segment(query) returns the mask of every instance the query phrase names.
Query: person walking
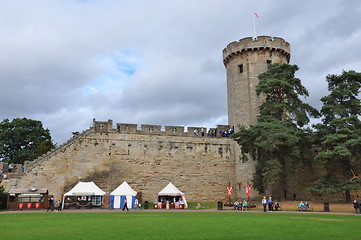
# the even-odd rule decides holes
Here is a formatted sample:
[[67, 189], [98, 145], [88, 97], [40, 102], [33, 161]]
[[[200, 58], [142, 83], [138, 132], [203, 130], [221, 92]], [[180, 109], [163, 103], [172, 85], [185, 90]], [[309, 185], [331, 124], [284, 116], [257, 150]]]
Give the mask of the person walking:
[[359, 215], [360, 213], [360, 203], [355, 199], [353, 202], [355, 210], [356, 210], [356, 214]]
[[54, 210], [52, 211], [56, 212], [60, 211], [58, 210], [59, 208], [59, 201], [56, 201], [54, 206]]
[[54, 198], [53, 197], [49, 197], [48, 200], [48, 204], [47, 213], [49, 210], [54, 211]]
[[269, 212], [272, 212], [273, 210], [273, 201], [271, 196], [270, 196], [267, 202], [268, 204]]
[[62, 201], [60, 200], [58, 200], [58, 211], [60, 212], [62, 209]]
[[127, 204], [127, 198], [125, 198], [124, 203], [124, 207], [123, 205], [122, 211], [126, 210], [124, 209], [126, 208], [129, 213], [129, 210]]
[[266, 196], [264, 196], [262, 200], [263, 210], [265, 213], [267, 208], [267, 203]]

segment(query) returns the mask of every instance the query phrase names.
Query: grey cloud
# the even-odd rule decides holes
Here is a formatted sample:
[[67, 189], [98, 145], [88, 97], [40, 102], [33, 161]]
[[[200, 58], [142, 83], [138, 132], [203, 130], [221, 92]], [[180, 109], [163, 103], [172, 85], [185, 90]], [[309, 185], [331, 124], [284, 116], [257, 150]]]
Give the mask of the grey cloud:
[[[227, 123], [226, 76], [222, 60], [222, 49], [230, 42], [252, 35], [253, 31], [252, 12], [258, 12], [257, 35], [269, 35], [282, 37], [291, 44], [292, 52], [291, 62], [301, 67], [298, 74], [311, 94], [307, 101], [316, 106], [320, 106], [319, 98], [326, 94], [325, 76], [347, 66], [356, 66], [356, 71], [360, 71], [359, 49], [360, 29], [360, 5], [357, 0], [318, 1], [222, 0], [217, 1], [201, 0], [167, 1], [163, 0], [147, 1], [51, 1], [40, 0], [30, 3], [18, 0], [0, 2], [1, 23], [0, 54], [0, 118], [25, 117], [39, 119], [49, 128], [56, 142], [62, 142], [71, 136], [71, 131], [81, 131], [91, 126], [93, 117], [100, 120], [112, 119], [117, 122], [142, 123], [169, 125], [202, 125], [213, 126]], [[135, 74], [127, 75], [116, 65], [120, 63], [108, 64], [118, 52], [128, 52], [136, 58]], [[95, 82], [103, 86], [92, 86]]]

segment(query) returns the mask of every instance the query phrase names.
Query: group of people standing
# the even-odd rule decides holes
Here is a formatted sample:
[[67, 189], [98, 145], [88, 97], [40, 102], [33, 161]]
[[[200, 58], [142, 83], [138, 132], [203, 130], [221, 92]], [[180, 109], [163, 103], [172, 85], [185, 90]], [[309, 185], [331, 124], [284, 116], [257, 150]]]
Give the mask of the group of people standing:
[[[232, 134], [234, 133], [234, 126], [233, 126], [229, 129], [223, 129], [219, 131], [219, 133], [221, 137], [228, 137]], [[217, 137], [217, 128], [210, 128], [208, 131], [208, 137]]]
[[264, 196], [261, 202], [262, 202], [263, 207], [263, 211], [266, 212], [267, 210], [267, 205], [268, 207], [268, 211], [271, 212], [274, 210], [279, 211], [277, 210], [281, 207], [279, 203], [277, 202], [273, 202], [272, 198], [270, 195], [268, 199], [267, 200], [266, 196]]

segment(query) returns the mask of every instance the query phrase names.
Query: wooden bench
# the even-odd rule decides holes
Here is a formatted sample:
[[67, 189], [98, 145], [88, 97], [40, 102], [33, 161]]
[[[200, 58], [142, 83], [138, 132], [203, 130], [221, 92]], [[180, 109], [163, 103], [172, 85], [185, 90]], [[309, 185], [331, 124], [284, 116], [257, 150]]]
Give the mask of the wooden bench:
[[88, 203], [84, 204], [75, 203], [75, 208], [80, 209], [82, 207], [86, 207], [84, 208], [90, 209], [92, 205], [92, 203]]

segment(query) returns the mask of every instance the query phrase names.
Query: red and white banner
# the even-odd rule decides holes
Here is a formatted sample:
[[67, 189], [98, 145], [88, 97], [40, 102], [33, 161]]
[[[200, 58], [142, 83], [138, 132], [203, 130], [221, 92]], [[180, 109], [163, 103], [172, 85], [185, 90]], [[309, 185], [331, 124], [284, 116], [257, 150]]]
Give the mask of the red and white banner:
[[233, 188], [231, 187], [227, 187], [227, 195], [230, 196], [231, 196]]
[[246, 194], [249, 198], [251, 194], [251, 185], [250, 184], [245, 188], [246, 190]]

